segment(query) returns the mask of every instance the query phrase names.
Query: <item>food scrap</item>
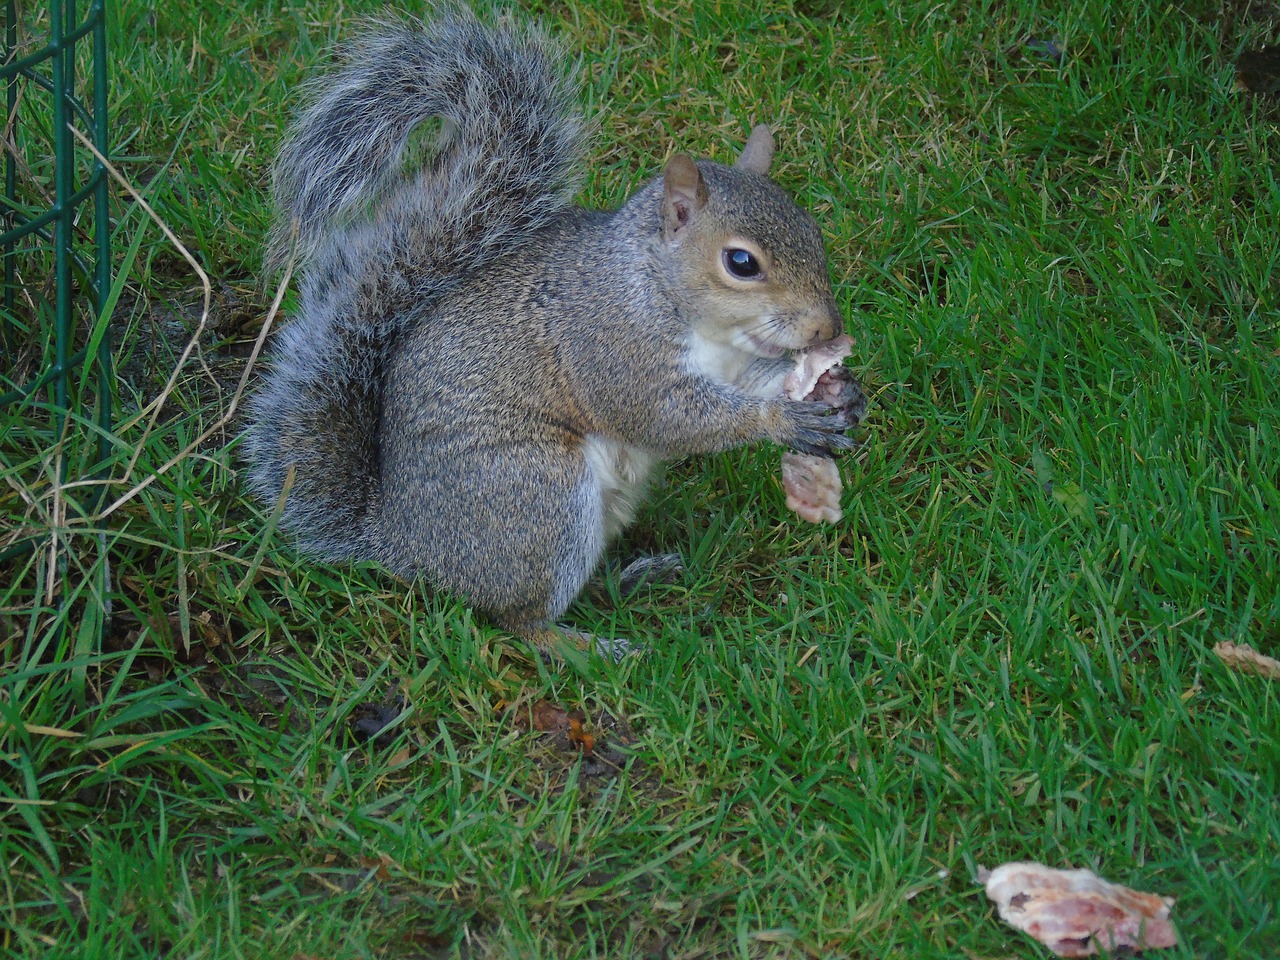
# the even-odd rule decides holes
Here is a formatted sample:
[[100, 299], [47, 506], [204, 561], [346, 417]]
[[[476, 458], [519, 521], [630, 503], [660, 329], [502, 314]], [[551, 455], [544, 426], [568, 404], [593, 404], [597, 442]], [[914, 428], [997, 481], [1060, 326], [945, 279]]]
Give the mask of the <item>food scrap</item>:
[[1111, 883], [1085, 869], [1065, 870], [1051, 868], [1035, 862], [1010, 862], [991, 871], [979, 870], [978, 879], [985, 884], [986, 895], [995, 903], [1002, 920], [1038, 940], [1060, 957], [1073, 958], [1093, 956], [1103, 947], [1112, 953], [1124, 949], [1135, 951], [1174, 947], [1178, 937], [1169, 916], [1174, 900]]
[[[862, 391], [840, 364], [852, 350], [852, 339], [845, 334], [835, 338], [798, 353], [796, 368], [787, 376], [783, 386], [784, 393], [790, 399], [823, 402], [833, 406], [847, 406], [861, 414]], [[808, 522], [836, 522], [841, 518], [840, 497], [843, 483], [834, 460], [788, 451], [782, 458], [782, 480], [787, 507]]]
[[1260, 653], [1247, 644], [1234, 644], [1226, 641], [1215, 644], [1212, 651], [1228, 668], [1241, 672], [1254, 673], [1273, 679], [1280, 678], [1280, 661]]

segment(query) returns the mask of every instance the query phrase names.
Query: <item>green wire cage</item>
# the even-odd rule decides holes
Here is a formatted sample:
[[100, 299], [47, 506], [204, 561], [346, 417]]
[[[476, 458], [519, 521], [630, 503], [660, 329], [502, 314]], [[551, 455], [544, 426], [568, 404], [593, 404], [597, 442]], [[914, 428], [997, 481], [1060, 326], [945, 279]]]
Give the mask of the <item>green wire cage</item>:
[[[0, 416], [23, 427], [0, 440], [6, 468], [39, 461], [59, 487], [71, 475], [92, 476], [109, 454], [113, 395], [108, 320], [101, 312], [112, 281], [107, 171], [76, 133], [80, 132], [104, 158], [108, 154], [106, 1], [51, 0], [44, 8], [5, 1], [3, 58], [0, 69], [7, 97], [3, 131], [4, 201], [0, 211], [0, 251], [4, 284], [0, 297], [0, 344], [5, 358], [0, 373]], [[27, 536], [0, 541], [0, 562], [40, 546], [47, 538]], [[86, 511], [86, 499], [76, 498], [72, 509]], [[67, 442], [74, 432], [89, 442]], [[89, 509], [100, 499], [100, 493], [88, 497]]]

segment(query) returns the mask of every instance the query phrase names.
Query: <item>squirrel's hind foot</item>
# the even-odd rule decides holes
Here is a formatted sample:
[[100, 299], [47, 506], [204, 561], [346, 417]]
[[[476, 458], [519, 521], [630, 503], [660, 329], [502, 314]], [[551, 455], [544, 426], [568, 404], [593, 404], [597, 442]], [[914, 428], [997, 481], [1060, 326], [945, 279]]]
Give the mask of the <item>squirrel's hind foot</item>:
[[617, 664], [627, 656], [638, 652], [643, 648], [627, 639], [615, 637], [601, 637], [549, 623], [515, 625], [506, 623], [506, 628], [516, 636], [532, 645], [546, 661], [555, 662], [563, 661], [563, 650], [567, 646], [583, 651], [594, 650], [601, 656]]
[[679, 553], [666, 553], [639, 557], [624, 566], [618, 574], [618, 590], [621, 595], [627, 596], [646, 586], [677, 582], [684, 571], [683, 559]]
[[640, 655], [644, 648], [628, 639], [619, 637], [591, 637], [594, 648], [598, 655], [617, 664], [627, 657]]

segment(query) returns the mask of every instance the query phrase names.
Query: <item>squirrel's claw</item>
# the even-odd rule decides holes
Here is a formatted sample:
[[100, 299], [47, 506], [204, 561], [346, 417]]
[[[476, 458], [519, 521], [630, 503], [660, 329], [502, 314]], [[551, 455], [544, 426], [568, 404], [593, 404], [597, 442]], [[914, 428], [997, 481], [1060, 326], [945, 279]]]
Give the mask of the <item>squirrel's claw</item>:
[[625, 638], [617, 637], [593, 637], [596, 652], [602, 657], [610, 660], [615, 664], [619, 663], [628, 656], [638, 654], [644, 648]]
[[639, 557], [627, 564], [620, 572], [618, 582], [618, 592], [623, 595], [632, 594], [645, 585], [675, 582], [684, 571], [683, 559], [678, 552]]
[[823, 374], [814, 393], [819, 394], [819, 400], [843, 411], [852, 426], [858, 424], [865, 414], [867, 402], [865, 394], [854, 374], [842, 365], [830, 369]]
[[847, 408], [807, 401], [793, 401], [787, 403], [787, 412], [791, 429], [781, 442], [798, 452], [818, 457], [833, 458], [835, 451], [853, 449], [858, 443], [845, 433], [853, 426]]

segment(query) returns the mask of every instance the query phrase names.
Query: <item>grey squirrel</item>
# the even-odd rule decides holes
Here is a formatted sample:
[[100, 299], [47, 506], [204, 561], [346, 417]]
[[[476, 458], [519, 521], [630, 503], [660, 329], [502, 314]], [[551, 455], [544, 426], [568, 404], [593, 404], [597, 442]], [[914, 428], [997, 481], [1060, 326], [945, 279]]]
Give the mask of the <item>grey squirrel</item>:
[[[367, 559], [462, 596], [504, 628], [544, 649], [566, 640], [584, 648], [593, 639], [556, 625], [598, 564], [608, 540], [634, 519], [649, 474], [662, 458], [724, 450], [762, 438], [824, 457], [854, 445], [846, 432], [863, 410], [861, 389], [846, 375], [838, 405], [785, 399], [779, 384], [794, 364], [790, 352], [836, 337], [842, 327], [817, 223], [767, 177], [774, 143], [767, 127], [756, 127], [733, 167], [675, 154], [664, 170], [613, 213], [573, 206], [587, 136], [561, 48], [537, 30], [505, 19], [491, 25], [458, 7], [430, 22], [381, 23], [353, 43], [338, 70], [313, 83], [310, 102], [288, 134], [272, 174], [278, 221], [267, 259], [276, 267], [295, 256], [300, 279], [296, 313], [277, 336], [270, 369], [251, 403], [244, 443], [252, 490], [270, 505], [288, 488], [281, 523], [307, 552], [332, 560]], [[623, 648], [602, 638], [600, 649], [617, 654]]]

